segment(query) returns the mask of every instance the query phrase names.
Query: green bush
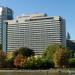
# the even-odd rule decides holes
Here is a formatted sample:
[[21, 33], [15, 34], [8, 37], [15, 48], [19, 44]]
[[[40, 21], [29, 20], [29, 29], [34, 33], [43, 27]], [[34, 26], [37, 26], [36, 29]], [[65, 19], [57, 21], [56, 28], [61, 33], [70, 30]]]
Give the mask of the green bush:
[[14, 61], [13, 63], [13, 58], [6, 60], [6, 66], [4, 67], [9, 68], [15, 68], [14, 63], [13, 65]]
[[55, 67], [54, 66], [54, 64], [50, 61], [43, 59], [39, 57], [35, 58], [36, 57], [30, 57], [27, 62], [27, 64], [25, 64], [25, 69], [47, 69]]
[[69, 67], [74, 68], [75, 68], [75, 58], [70, 58], [68, 62], [69, 63]]
[[54, 67], [54, 63], [48, 60], [43, 59], [41, 64], [40, 69], [46, 69], [53, 68]]

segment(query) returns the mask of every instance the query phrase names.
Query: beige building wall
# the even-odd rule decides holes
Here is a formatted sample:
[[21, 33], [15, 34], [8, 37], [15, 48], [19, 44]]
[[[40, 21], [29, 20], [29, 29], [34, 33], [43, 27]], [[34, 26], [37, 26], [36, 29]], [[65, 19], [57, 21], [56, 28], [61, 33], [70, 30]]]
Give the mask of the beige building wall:
[[67, 42], [65, 41], [66, 39], [65, 24], [64, 19], [62, 17], [58, 16], [47, 16], [47, 14], [43, 14], [43, 13], [41, 14], [37, 14], [22, 16], [18, 16], [16, 20], [14, 20], [8, 21], [8, 30], [7, 35], [8, 33], [7, 45], [7, 49], [8, 51], [15, 50], [21, 47], [27, 47], [33, 49], [36, 54], [37, 55], [38, 55], [42, 54], [45, 48], [48, 47], [49, 44], [54, 43], [60, 43], [64, 45], [66, 45], [65, 43]]

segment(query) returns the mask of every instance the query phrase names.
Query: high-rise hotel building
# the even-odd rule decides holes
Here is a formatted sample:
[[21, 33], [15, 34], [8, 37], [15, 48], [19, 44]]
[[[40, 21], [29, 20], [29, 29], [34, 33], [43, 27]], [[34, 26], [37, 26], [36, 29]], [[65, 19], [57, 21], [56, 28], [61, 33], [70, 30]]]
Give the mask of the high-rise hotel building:
[[7, 25], [5, 24], [4, 23], [5, 20], [12, 20], [13, 18], [13, 13], [12, 9], [11, 9], [7, 7], [0, 6], [0, 44], [2, 44], [3, 50], [6, 51], [6, 47], [7, 43], [6, 45], [7, 35]]
[[5, 50], [10, 51], [15, 50], [21, 47], [26, 47], [30, 48], [34, 50], [35, 54], [39, 54], [38, 55], [42, 54], [44, 49], [47, 47], [48, 47], [49, 44], [54, 43], [59, 43], [65, 45], [66, 45], [66, 38], [65, 25], [65, 21], [62, 17], [58, 16], [47, 16], [47, 14], [40, 13], [42, 14], [35, 14], [24, 16], [26, 15], [20, 16], [19, 16], [15, 19], [17, 20], [8, 20], [6, 24], [7, 24], [7, 49]]

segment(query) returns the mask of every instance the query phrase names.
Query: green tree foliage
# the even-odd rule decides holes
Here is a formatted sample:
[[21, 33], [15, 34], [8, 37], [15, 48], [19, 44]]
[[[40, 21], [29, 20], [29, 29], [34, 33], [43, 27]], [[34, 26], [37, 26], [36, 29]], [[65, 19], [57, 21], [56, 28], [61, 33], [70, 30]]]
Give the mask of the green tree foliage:
[[53, 58], [53, 55], [55, 52], [56, 51], [59, 49], [60, 44], [50, 44], [45, 50], [43, 56], [43, 58], [50, 60], [54, 59]]
[[74, 68], [75, 68], [75, 58], [71, 58], [68, 60], [69, 66], [69, 67]]
[[20, 54], [24, 56], [30, 57], [30, 56], [34, 55], [34, 54], [33, 50], [30, 49], [26, 47], [22, 47], [20, 48], [14, 52], [14, 56], [18, 56], [16, 55]]
[[15, 67], [14, 64], [14, 60], [15, 56], [14, 58], [14, 52], [7, 52], [6, 57], [6, 66], [5, 67], [9, 69], [11, 68], [11, 69]]
[[63, 45], [59, 44], [53, 44], [49, 46], [48, 46], [45, 51], [43, 55], [43, 58], [49, 60], [53, 61], [55, 65], [55, 67], [61, 67], [67, 65], [67, 61], [69, 57], [70, 53], [70, 50], [66, 49]]
[[13, 68], [14, 67], [19, 68], [23, 68], [25, 63], [26, 63], [28, 57], [35, 55], [34, 54], [33, 50], [30, 49], [25, 47], [22, 47], [16, 50], [17, 51], [7, 53], [6, 62], [6, 67], [9, 68]]
[[68, 61], [70, 53], [68, 49], [67, 49], [61, 45], [60, 45], [58, 49], [58, 50], [55, 51], [53, 55], [53, 61], [55, 65], [55, 67], [66, 67], [68, 65]]
[[48, 69], [53, 67], [54, 66], [53, 63], [47, 60], [40, 58], [42, 57], [37, 57], [37, 58], [33, 56], [31, 57], [29, 57], [27, 61], [27, 64], [25, 64], [25, 69]]
[[5, 57], [6, 59], [6, 53], [4, 53], [1, 49], [0, 54], [0, 68], [6, 67], [5, 66], [6, 62]]
[[20, 68], [24, 68], [24, 64], [25, 65], [27, 61], [27, 57], [24, 56], [20, 54], [21, 55], [18, 54], [14, 59], [14, 63], [15, 67]]
[[11, 69], [14, 68], [15, 68], [14, 63], [14, 59], [12, 58], [10, 59], [6, 59], [6, 66], [5, 67], [10, 69], [11, 67]]
[[0, 50], [2, 50], [2, 44], [0, 44]]

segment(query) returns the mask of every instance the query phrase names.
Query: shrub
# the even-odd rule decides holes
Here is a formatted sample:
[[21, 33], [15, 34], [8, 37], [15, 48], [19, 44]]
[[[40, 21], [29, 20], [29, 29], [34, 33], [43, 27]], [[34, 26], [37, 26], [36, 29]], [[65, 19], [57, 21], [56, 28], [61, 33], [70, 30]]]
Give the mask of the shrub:
[[48, 69], [53, 67], [55, 65], [53, 63], [47, 60], [43, 59], [40, 57], [34, 58], [36, 57], [29, 57], [27, 61], [27, 64], [25, 64], [25, 69]]
[[14, 59], [14, 64], [16, 68], [24, 68], [24, 63], [25, 65], [27, 61], [27, 57], [23, 56], [24, 55], [20, 55], [18, 54]]
[[6, 64], [6, 59], [5, 61], [6, 57], [6, 53], [4, 53], [1, 49], [0, 51], [0, 68], [4, 68]]
[[14, 63], [14, 59], [12, 57], [11, 59], [7, 59], [6, 62], [6, 66], [4, 67], [8, 68], [12, 68], [10, 69], [15, 68]]
[[54, 63], [51, 61], [43, 59], [41, 65], [40, 69], [41, 68], [42, 69], [46, 69], [53, 68], [54, 67]]
[[70, 58], [68, 62], [69, 63], [69, 67], [74, 68], [75, 68], [75, 58]]

